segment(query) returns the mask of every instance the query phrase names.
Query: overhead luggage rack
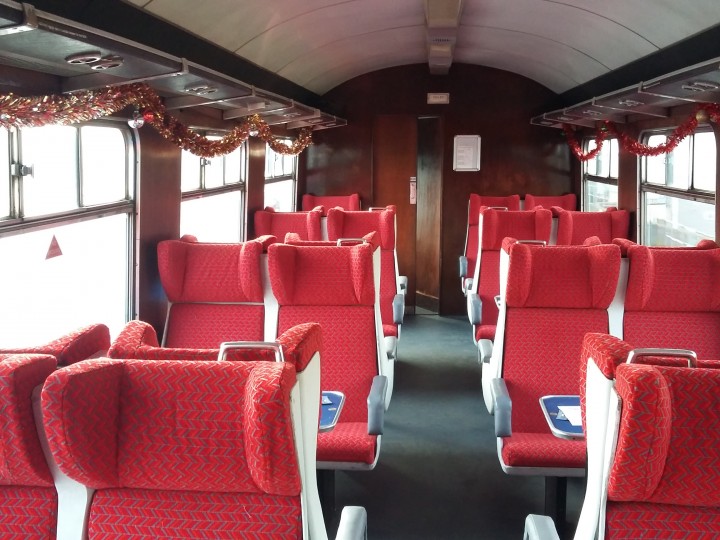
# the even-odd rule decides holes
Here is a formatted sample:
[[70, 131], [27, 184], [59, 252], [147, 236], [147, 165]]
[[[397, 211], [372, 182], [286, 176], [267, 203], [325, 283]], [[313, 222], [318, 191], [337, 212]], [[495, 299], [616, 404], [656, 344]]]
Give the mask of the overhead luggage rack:
[[165, 101], [167, 110], [203, 106], [222, 110], [225, 121], [259, 113], [270, 126], [305, 121], [302, 127], [332, 127], [347, 124], [333, 116], [285, 97], [269, 92], [193, 62], [126, 39], [34, 8], [31, 4], [21, 3], [10, 0], [0, 0], [0, 64], [45, 73], [57, 78], [57, 87], [62, 94], [142, 82], [152, 87]]

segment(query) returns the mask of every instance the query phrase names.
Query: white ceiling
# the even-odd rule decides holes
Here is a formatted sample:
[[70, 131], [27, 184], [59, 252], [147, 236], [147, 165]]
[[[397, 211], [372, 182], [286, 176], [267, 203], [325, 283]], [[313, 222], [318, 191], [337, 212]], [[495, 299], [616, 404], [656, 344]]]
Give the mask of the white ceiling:
[[[314, 92], [322, 94], [353, 77], [387, 67], [428, 62], [425, 5], [424, 0], [203, 0], [129, 0], [132, 4], [193, 33]], [[720, 0], [463, 0], [453, 58], [453, 62], [489, 66], [523, 75], [561, 93], [720, 23]]]

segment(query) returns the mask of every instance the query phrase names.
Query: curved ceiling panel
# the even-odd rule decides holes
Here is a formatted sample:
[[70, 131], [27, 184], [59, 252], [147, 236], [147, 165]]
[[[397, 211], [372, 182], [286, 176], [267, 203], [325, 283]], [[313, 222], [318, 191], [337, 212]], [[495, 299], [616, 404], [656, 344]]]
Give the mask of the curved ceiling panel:
[[[425, 30], [425, 3], [451, 0], [225, 0], [129, 0], [134, 5], [235, 53], [250, 61], [320, 94], [349, 79], [377, 69], [428, 60], [428, 42]], [[463, 0], [452, 60], [504, 69], [529, 77], [560, 93], [705, 30], [720, 23], [720, 0], [631, 0]]]

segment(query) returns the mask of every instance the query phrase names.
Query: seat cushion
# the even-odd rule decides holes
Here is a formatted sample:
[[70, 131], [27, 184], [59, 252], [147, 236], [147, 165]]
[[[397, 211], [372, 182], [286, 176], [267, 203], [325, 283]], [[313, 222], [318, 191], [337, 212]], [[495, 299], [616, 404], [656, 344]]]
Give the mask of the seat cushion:
[[37, 538], [48, 539], [55, 538], [57, 519], [57, 494], [54, 487], [33, 487], [1, 486], [0, 494], [0, 538], [21, 540]]
[[574, 468], [584, 468], [586, 464], [586, 448], [585, 441], [573, 441], [561, 439], [551, 434], [548, 427], [548, 433], [515, 433], [510, 437], [503, 438], [502, 459], [507, 466], [518, 467], [551, 467]]
[[367, 434], [367, 423], [361, 422], [339, 422], [332, 431], [318, 434], [317, 461], [322, 462], [357, 462], [373, 464], [375, 457], [376, 436]]
[[[209, 538], [298, 539], [302, 537], [300, 497], [275, 496], [255, 493], [219, 493], [133, 489], [105, 489], [95, 493], [90, 515], [88, 536], [93, 539], [150, 538], [157, 540], [169, 539], [198, 538], [198, 532], [203, 531], [202, 538]], [[247, 516], [254, 516], [250, 521]]]

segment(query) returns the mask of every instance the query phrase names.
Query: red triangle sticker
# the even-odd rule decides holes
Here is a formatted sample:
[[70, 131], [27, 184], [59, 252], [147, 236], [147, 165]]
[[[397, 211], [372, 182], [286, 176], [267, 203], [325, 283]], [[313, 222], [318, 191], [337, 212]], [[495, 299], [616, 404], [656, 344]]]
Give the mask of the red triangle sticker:
[[46, 255], [46, 260], [63, 255], [55, 235], [53, 235], [48, 251]]

